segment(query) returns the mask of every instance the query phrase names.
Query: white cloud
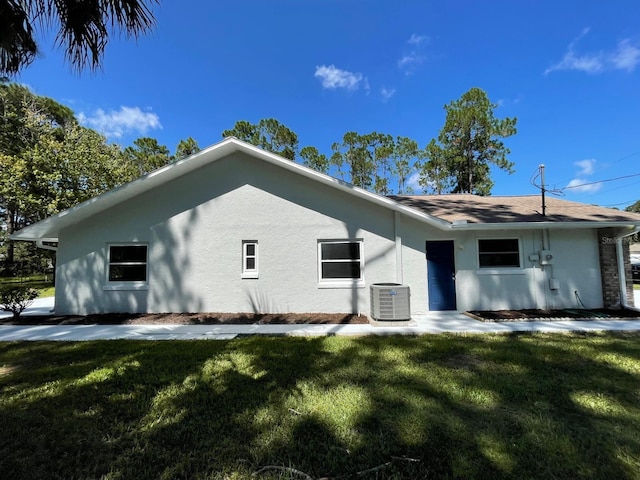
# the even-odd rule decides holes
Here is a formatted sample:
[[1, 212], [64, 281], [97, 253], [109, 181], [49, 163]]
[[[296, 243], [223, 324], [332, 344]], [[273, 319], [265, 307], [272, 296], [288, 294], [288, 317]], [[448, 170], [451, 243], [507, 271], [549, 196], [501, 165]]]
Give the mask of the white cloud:
[[575, 178], [569, 182], [569, 184], [564, 188], [571, 188], [572, 192], [593, 193], [600, 189], [602, 185], [600, 182], [594, 183], [589, 182], [585, 179]]
[[519, 94], [518, 96], [509, 98], [501, 98], [497, 100], [496, 100], [495, 104], [499, 107], [507, 107], [518, 104], [523, 100], [523, 96]]
[[572, 70], [581, 71], [592, 74], [598, 73], [602, 71], [604, 67], [604, 63], [601, 55], [597, 54], [593, 55], [588, 55], [576, 56], [573, 50], [569, 50], [565, 55], [561, 61], [545, 70], [545, 74], [561, 70]]
[[424, 188], [419, 182], [420, 176], [420, 172], [415, 172], [409, 176], [409, 177], [406, 181], [406, 190], [409, 192], [423, 192]]
[[405, 69], [410, 66], [416, 64], [420, 64], [424, 61], [424, 57], [420, 55], [415, 51], [408, 54], [402, 56], [398, 61], [398, 68]]
[[384, 103], [385, 102], [389, 100], [389, 99], [395, 95], [396, 91], [396, 89], [390, 88], [392, 89], [388, 89], [384, 87], [383, 87], [380, 92], [381, 95]]
[[629, 72], [633, 71], [640, 61], [640, 49], [630, 43], [630, 39], [625, 39], [619, 42], [616, 51], [611, 51], [597, 52], [582, 54], [576, 54], [576, 44], [585, 36], [589, 33], [590, 28], [585, 28], [569, 45], [565, 54], [560, 61], [545, 70], [545, 76], [554, 71], [569, 70], [580, 71], [591, 74], [595, 74], [600, 73], [606, 70], [625, 70]]
[[565, 188], [566, 189], [570, 189], [574, 192], [593, 193], [599, 190], [602, 185], [600, 182], [593, 182], [583, 178], [590, 175], [595, 171], [594, 167], [596, 163], [596, 159], [586, 159], [584, 160], [574, 162], [574, 165], [578, 167], [578, 171], [575, 178], [571, 180]]
[[323, 88], [332, 89], [344, 88], [352, 91], [358, 89], [363, 81], [365, 89], [368, 90], [368, 81], [362, 74], [339, 69], [333, 65], [328, 66], [324, 65], [320, 66], [316, 66], [316, 68], [314, 76], [321, 79]]
[[591, 175], [594, 171], [594, 166], [597, 160], [593, 159], [587, 159], [579, 161], [573, 163], [580, 169], [577, 175], [580, 176]]
[[611, 62], [616, 69], [626, 70], [630, 72], [633, 71], [640, 61], [640, 49], [630, 44], [630, 39], [626, 39], [619, 42], [617, 51], [611, 56]]
[[584, 28], [580, 35], [577, 37], [570, 43], [564, 56], [559, 62], [545, 70], [545, 75], [554, 71], [563, 70], [574, 70], [583, 71], [589, 73], [597, 73], [603, 69], [604, 64], [601, 53], [580, 56], [575, 54], [575, 45], [585, 36], [589, 33], [590, 28]]
[[106, 112], [102, 109], [97, 109], [93, 114], [87, 115], [82, 112], [78, 115], [79, 122], [89, 127], [96, 129], [106, 136], [112, 138], [119, 138], [126, 134], [134, 133], [145, 134], [150, 130], [158, 129], [162, 128], [159, 118], [155, 113], [142, 111], [139, 107], [131, 107], [121, 106], [119, 110], [111, 110]]
[[412, 34], [408, 41], [409, 44], [415, 45], [417, 46], [422, 44], [423, 43], [428, 42], [429, 38], [428, 36], [422, 35]]
[[413, 47], [401, 56], [397, 63], [398, 67], [408, 75], [412, 72], [413, 67], [424, 62], [425, 58], [422, 52], [424, 44], [428, 43], [429, 39], [427, 36], [423, 35], [412, 34], [407, 43]]

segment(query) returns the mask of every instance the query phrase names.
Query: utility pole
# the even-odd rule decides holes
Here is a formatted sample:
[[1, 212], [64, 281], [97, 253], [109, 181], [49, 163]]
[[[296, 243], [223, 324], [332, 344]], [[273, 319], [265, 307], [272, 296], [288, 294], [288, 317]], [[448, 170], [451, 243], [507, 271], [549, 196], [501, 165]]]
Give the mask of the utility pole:
[[541, 184], [542, 206], [542, 215], [546, 217], [545, 190], [546, 192], [545, 185], [544, 174], [545, 166], [544, 164], [540, 164], [539, 166], [541, 178]]

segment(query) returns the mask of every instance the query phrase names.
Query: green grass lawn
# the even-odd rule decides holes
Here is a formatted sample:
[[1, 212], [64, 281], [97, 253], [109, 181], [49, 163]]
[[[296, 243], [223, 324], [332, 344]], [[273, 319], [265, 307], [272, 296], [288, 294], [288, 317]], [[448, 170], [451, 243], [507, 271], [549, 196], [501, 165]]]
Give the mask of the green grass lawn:
[[229, 341], [136, 341], [0, 343], [0, 471], [6, 479], [76, 478], [130, 479], [351, 478], [430, 478], [491, 479], [509, 478], [624, 479], [640, 478], [640, 333], [614, 334], [452, 335], [409, 337], [242, 338]]
[[39, 291], [39, 297], [47, 297], [55, 295], [55, 288], [53, 285], [53, 274], [46, 275], [35, 275], [23, 277], [0, 277], [0, 288], [7, 286], [24, 286], [34, 288]]

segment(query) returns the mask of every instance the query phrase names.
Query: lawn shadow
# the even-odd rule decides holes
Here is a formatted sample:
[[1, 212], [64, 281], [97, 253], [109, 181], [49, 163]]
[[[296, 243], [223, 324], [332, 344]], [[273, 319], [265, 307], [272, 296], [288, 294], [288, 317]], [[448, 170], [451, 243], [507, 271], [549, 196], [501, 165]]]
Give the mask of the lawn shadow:
[[640, 445], [640, 413], [638, 406], [640, 347], [637, 334], [543, 335], [517, 335], [330, 338], [245, 338], [232, 341], [150, 342], [0, 343], [0, 419], [4, 432], [0, 440], [0, 470], [11, 478], [221, 478], [246, 477], [266, 466], [280, 468], [261, 472], [259, 478], [294, 478], [293, 468], [316, 478], [508, 478], [526, 476], [538, 478], [636, 478]]

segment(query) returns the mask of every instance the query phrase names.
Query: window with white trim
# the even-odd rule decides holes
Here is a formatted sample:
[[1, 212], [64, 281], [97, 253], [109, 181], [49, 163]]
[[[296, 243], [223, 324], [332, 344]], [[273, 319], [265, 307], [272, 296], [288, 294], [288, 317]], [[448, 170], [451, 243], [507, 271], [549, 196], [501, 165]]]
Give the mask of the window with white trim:
[[121, 283], [138, 283], [147, 282], [147, 261], [148, 247], [144, 244], [113, 244], [108, 246], [108, 271], [107, 276], [108, 282]]
[[319, 241], [318, 245], [319, 269], [320, 282], [350, 282], [363, 280], [364, 267], [363, 244], [361, 240], [352, 241], [342, 240], [333, 240], [329, 241]]
[[521, 268], [520, 254], [519, 239], [515, 238], [507, 239], [478, 239], [479, 268]]
[[242, 242], [242, 278], [258, 278], [258, 242], [255, 240], [247, 240]]

